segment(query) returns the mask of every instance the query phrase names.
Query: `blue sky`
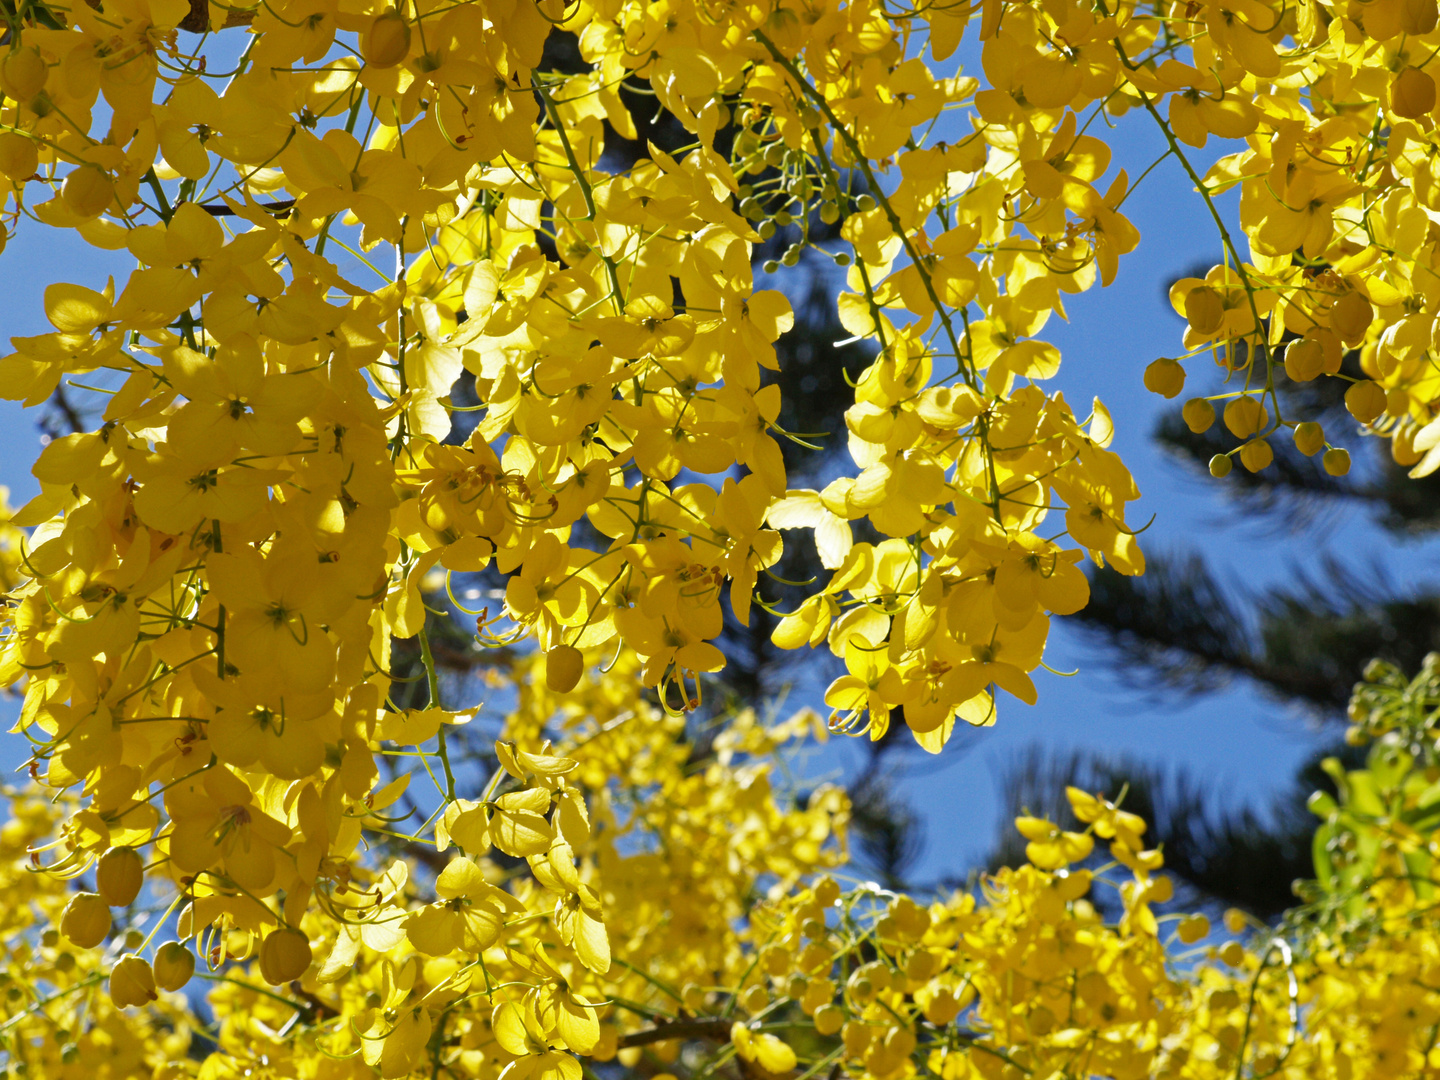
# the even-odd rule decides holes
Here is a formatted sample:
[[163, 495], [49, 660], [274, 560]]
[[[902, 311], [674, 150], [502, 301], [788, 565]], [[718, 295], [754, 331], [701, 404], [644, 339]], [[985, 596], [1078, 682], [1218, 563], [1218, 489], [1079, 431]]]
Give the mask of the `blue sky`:
[[[1202, 550], [1236, 591], [1284, 580], [1296, 568], [1315, 570], [1326, 552], [1374, 557], [1400, 588], [1435, 579], [1440, 546], [1433, 542], [1401, 542], [1351, 510], [1288, 534], [1245, 522], [1224, 496], [1223, 483], [1196, 476], [1163, 455], [1148, 439], [1157, 417], [1168, 403], [1142, 389], [1142, 370], [1153, 358], [1178, 353], [1182, 326], [1163, 296], [1169, 283], [1203, 259], [1216, 260], [1220, 248], [1199, 200], [1173, 158], [1154, 170], [1124, 208], [1144, 236], [1140, 248], [1124, 260], [1115, 286], [1066, 300], [1072, 323], [1051, 320], [1045, 335], [1060, 346], [1065, 362], [1050, 389], [1062, 389], [1081, 415], [1098, 395], [1117, 421], [1114, 448], [1127, 460], [1143, 494], [1131, 521], [1156, 520], [1142, 540], [1151, 552]], [[1195, 700], [1148, 700], [1121, 685], [1093, 649], [1062, 624], [1054, 630], [1047, 661], [1058, 670], [1081, 669], [1073, 679], [1039, 674], [1040, 702], [1034, 709], [1005, 698], [996, 728], [967, 734], [939, 760], [928, 760], [905, 781], [904, 794], [924, 815], [928, 840], [917, 875], [921, 880], [961, 871], [984, 855], [996, 834], [998, 778], [1008, 758], [1031, 744], [1121, 752], [1190, 769], [1221, 797], [1262, 802], [1268, 793], [1284, 788], [1316, 742], [1303, 719], [1243, 685]], [[126, 274], [128, 256], [94, 252], [76, 237], [26, 221], [0, 258], [0, 339], [48, 331], [41, 295], [48, 281], [69, 280], [99, 288], [107, 273]], [[0, 402], [0, 477], [16, 507], [36, 492], [28, 467], [41, 447], [34, 417], [10, 402]], [[1133, 181], [1165, 147], [1158, 133], [1142, 114], [1126, 118], [1110, 138]], [[858, 747], [832, 748], [813, 762], [818, 770], [859, 758]], [[17, 762], [24, 748], [16, 741], [0, 761]], [[1209, 386], [1196, 363], [1191, 387]], [[1221, 203], [1233, 218], [1237, 195], [1231, 193]], [[0, 704], [8, 719], [16, 708], [11, 700]]]

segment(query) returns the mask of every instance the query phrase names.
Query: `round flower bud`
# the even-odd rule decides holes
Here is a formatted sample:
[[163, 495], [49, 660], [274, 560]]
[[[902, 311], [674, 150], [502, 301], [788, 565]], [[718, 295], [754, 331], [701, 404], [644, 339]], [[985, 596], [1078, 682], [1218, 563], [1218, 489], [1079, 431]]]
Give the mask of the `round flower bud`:
[[1434, 108], [1436, 100], [1436, 88], [1433, 78], [1422, 70], [1412, 67], [1407, 67], [1396, 75], [1391, 84], [1391, 110], [1400, 117], [1414, 119], [1424, 116]]
[[1285, 350], [1284, 365], [1287, 376], [1292, 380], [1298, 382], [1311, 381], [1324, 371], [1325, 360], [1324, 349], [1320, 342], [1313, 338], [1302, 338], [1291, 342]]
[[1197, 334], [1208, 336], [1219, 331], [1224, 323], [1225, 311], [1223, 302], [1218, 292], [1209, 286], [1200, 286], [1191, 290], [1185, 297], [1183, 306], [1187, 322]]
[[127, 906], [135, 900], [143, 883], [144, 860], [135, 849], [130, 847], [118, 847], [110, 850], [99, 860], [96, 874], [97, 890], [110, 906]]
[[61, 197], [66, 206], [80, 217], [91, 218], [101, 214], [114, 200], [114, 185], [109, 175], [100, 167], [85, 165], [72, 170], [62, 185]]
[[28, 101], [42, 90], [48, 78], [49, 69], [47, 63], [36, 48], [23, 47], [10, 51], [0, 65], [0, 73], [6, 94], [18, 101]]
[[[925, 982], [933, 976], [939, 966], [939, 960], [935, 953], [928, 950], [921, 949], [914, 952], [905, 963], [904, 972], [906, 979], [915, 982]], [[901, 987], [903, 993], [906, 987]]]
[[847, 1023], [842, 1027], [841, 1035], [847, 1054], [852, 1057], [859, 1057], [869, 1046], [873, 1038], [873, 1029], [868, 1025], [852, 1021]]
[[39, 169], [39, 156], [35, 141], [13, 132], [0, 133], [0, 172], [13, 181], [21, 181], [34, 175]]
[[104, 941], [111, 928], [110, 908], [99, 894], [83, 892], [75, 895], [66, 906], [61, 917], [60, 928], [65, 937], [76, 946], [82, 948], [92, 948]]
[[1325, 438], [1322, 426], [1314, 421], [1308, 421], [1298, 424], [1294, 430], [1294, 440], [1296, 448], [1303, 454], [1307, 456], [1312, 456], [1322, 450], [1325, 444]]
[[272, 932], [262, 942], [259, 958], [261, 975], [271, 985], [280, 985], [298, 979], [310, 966], [312, 959], [311, 947], [305, 935], [297, 929], [283, 928]]
[[1217, 454], [1210, 459], [1209, 470], [1212, 476], [1216, 478], [1223, 478], [1229, 475], [1234, 465], [1229, 455]]
[[832, 1003], [823, 1005], [816, 1010], [813, 1016], [816, 1031], [823, 1036], [831, 1036], [838, 1032], [845, 1022], [845, 1016], [842, 1009]]
[[773, 977], [778, 978], [788, 973], [793, 966], [793, 957], [787, 950], [778, 946], [769, 946], [761, 952], [760, 960], [767, 974]]
[[1344, 448], [1332, 448], [1325, 453], [1322, 459], [1322, 465], [1328, 474], [1334, 476], [1344, 476], [1350, 471], [1351, 463], [1350, 456]]
[[1273, 451], [1269, 444], [1263, 439], [1259, 439], [1246, 443], [1241, 449], [1239, 455], [1242, 463], [1248, 471], [1253, 473], [1258, 472], [1269, 466], [1273, 461]]
[[841, 893], [838, 883], [827, 874], [817, 882], [814, 887], [815, 900], [823, 907], [828, 907], [833, 905], [839, 900]]
[[1363, 424], [1371, 423], [1384, 412], [1386, 405], [1386, 393], [1376, 382], [1366, 380], [1354, 383], [1346, 392], [1345, 397], [1346, 408], [1357, 421]]
[[1183, 388], [1186, 375], [1184, 368], [1176, 360], [1168, 358], [1160, 358], [1148, 365], [1144, 374], [1144, 384], [1147, 389], [1168, 399], [1175, 398]]
[[771, 998], [768, 992], [762, 984], [754, 984], [747, 988], [741, 993], [739, 1002], [742, 1008], [752, 1014], [758, 1013], [769, 1006]]
[[1259, 398], [1246, 395], [1235, 398], [1227, 404], [1223, 414], [1225, 425], [1235, 437], [1242, 439], [1247, 439], [1255, 435], [1268, 424], [1268, 412], [1262, 404]]
[[1208, 918], [1202, 914], [1195, 914], [1187, 917], [1180, 922], [1177, 930], [1179, 938], [1184, 944], [1193, 944], [1209, 935], [1210, 931], [1210, 923]]
[[546, 664], [545, 677], [548, 688], [555, 693], [568, 693], [577, 685], [583, 672], [584, 663], [582, 653], [574, 646], [561, 644], [549, 650], [546, 654]]
[[1195, 398], [1185, 403], [1182, 409], [1182, 418], [1190, 430], [1196, 434], [1204, 433], [1213, 425], [1215, 418], [1215, 410], [1211, 402], [1202, 398]]
[[133, 954], [122, 957], [111, 972], [109, 987], [112, 1000], [116, 1007], [143, 1006], [157, 999], [155, 980], [151, 967], [144, 959]]
[[1387, 390], [1385, 413], [1393, 417], [1403, 417], [1409, 412], [1410, 404], [1410, 394], [1404, 389], [1398, 387]]
[[187, 984], [193, 975], [195, 962], [192, 952], [178, 941], [170, 941], [160, 947], [156, 954], [153, 971], [156, 982], [160, 988], [169, 991], [179, 990]]
[[411, 45], [411, 30], [403, 15], [397, 10], [392, 9], [376, 17], [362, 39], [361, 54], [367, 65], [381, 69], [395, 66], [406, 59]]
[[960, 1011], [961, 1003], [951, 990], [943, 989], [936, 992], [925, 1006], [923, 1011], [926, 1018], [931, 1023], [942, 1026], [951, 1022]]
[[1358, 292], [1349, 292], [1336, 301], [1330, 311], [1330, 326], [1344, 344], [1356, 344], [1363, 339], [1374, 317], [1374, 311], [1367, 298]]

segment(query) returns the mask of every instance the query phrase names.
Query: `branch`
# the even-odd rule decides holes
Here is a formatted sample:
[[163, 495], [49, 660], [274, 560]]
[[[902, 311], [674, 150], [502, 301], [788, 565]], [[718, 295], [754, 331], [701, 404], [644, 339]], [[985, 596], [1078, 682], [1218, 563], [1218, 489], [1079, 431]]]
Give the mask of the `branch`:
[[630, 1033], [619, 1038], [617, 1045], [621, 1048], [646, 1045], [673, 1039], [697, 1039], [706, 1038], [721, 1041], [728, 1041], [732, 1022], [721, 1019], [698, 1019], [677, 1021], [659, 1024], [652, 1028]]

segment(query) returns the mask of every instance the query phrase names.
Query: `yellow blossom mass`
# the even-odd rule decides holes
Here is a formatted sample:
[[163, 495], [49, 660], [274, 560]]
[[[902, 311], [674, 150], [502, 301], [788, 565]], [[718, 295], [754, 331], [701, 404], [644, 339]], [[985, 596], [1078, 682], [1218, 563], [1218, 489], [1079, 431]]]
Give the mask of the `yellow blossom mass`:
[[[1355, 700], [1356, 738], [1376, 740], [1365, 770], [1335, 770], [1342, 799], [1317, 805], [1318, 893], [1278, 930], [1171, 915], [1164, 857], [1115, 793], [1069, 792], [1074, 822], [1020, 817], [1028, 864], [925, 903], [847, 876], [847, 797], [836, 787], [798, 787], [786, 757], [809, 736], [907, 731], [927, 752], [1037, 696], [1051, 621], [1087, 604], [1086, 561], [1138, 576], [1146, 565], [1110, 411], [1047, 389], [1062, 360], [1045, 330], [1076, 293], [1116, 285], [1141, 236], [1127, 216], [1149, 168], [1115, 161], [1102, 131], [1124, 114], [1155, 129], [1190, 182], [1220, 262], [1168, 293], [1185, 326], [1174, 357], [1143, 358], [1134, 377], [1169, 399], [1208, 356], [1227, 389], [1183, 405], [1193, 432], [1221, 423], [1236, 442], [1210, 470], [1267, 469], [1282, 435], [1338, 477], [1351, 459], [1314, 417], [1286, 415], [1275, 381], [1342, 380], [1348, 414], [1419, 478], [1440, 468], [1436, 345], [1436, 0], [931, 0], [912, 6], [880, 0], [30, 0], [4, 6], [0, 64], [0, 235], [63, 228], [134, 269], [107, 280], [45, 264], [44, 332], [16, 338], [0, 361], [0, 397], [38, 406], [60, 391], [88, 409], [32, 462], [39, 492], [0, 527], [0, 685], [17, 690], [31, 782], [0, 832], [0, 1051], [6, 1076], [591, 1079], [610, 1075], [832, 1079], [1424, 1075], [1439, 1069], [1433, 733], [1400, 674], [1378, 668]], [[797, 303], [767, 273], [805, 258], [834, 265], [836, 323], [866, 350], [835, 432], [787, 431], [779, 374]], [[767, 723], [745, 708], [697, 735], [727, 621], [748, 628], [767, 609], [781, 649], [826, 649], [845, 670], [822, 693], [830, 714]], [[441, 700], [456, 653], [486, 656], [492, 750], [470, 734], [483, 705]], [[780, 609], [758, 585], [810, 544], [822, 571]], [[801, 475], [781, 449], [816, 437], [838, 466]], [[180, 992], [195, 979], [210, 986], [204, 1020]], [[1238, 230], [1215, 201], [1238, 188]]]

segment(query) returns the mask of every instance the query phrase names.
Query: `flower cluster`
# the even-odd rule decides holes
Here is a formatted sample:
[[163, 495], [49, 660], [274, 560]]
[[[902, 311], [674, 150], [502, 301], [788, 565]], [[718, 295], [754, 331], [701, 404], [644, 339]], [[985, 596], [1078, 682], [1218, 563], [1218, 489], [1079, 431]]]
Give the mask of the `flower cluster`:
[[[1077, 612], [1088, 599], [1084, 558], [1137, 575], [1143, 553], [1127, 512], [1138, 495], [1100, 401], [1080, 412], [1045, 386], [1060, 352], [1041, 335], [1067, 297], [1113, 280], [1140, 237], [1123, 212], [1144, 175], [1111, 170], [1111, 148], [1095, 131], [1125, 111], [1155, 125], [1209, 207], [1225, 260], [1203, 278], [1176, 283], [1192, 357], [1208, 351], [1240, 387], [1223, 410], [1247, 467], [1268, 464], [1280, 425], [1342, 474], [1349, 459], [1314, 421], [1280, 414], [1280, 366], [1296, 382], [1325, 375], [1352, 381], [1345, 403], [1422, 475], [1440, 464], [1440, 422], [1432, 417], [1434, 84], [1426, 69], [1440, 43], [1434, 0], [55, 0], [10, 5], [0, 60], [0, 203], [11, 228], [67, 229], [136, 268], [120, 283], [51, 281], [43, 311], [51, 327], [0, 357], [0, 396], [32, 404], [83, 397], [96, 420], [49, 441], [33, 464], [40, 489], [0, 534], [0, 686], [22, 688], [30, 773], [66, 809], [49, 836], [19, 813], [35, 870], [75, 880], [55, 927], [6, 939], [26, 984], [0, 1031], [11, 1062], [63, 1076], [83, 1036], [178, 1072], [184, 1021], [121, 1022], [115, 1009], [164, 1005], [197, 971], [216, 982], [207, 1075], [458, 1075], [577, 1080], [580, 1056], [675, 1061], [684, 1040], [711, 1039], [759, 1074], [1238, 1073], [1331, 1064], [1360, 1036], [1301, 1038], [1298, 1003], [1313, 983], [1285, 949], [1230, 950], [1247, 992], [1219, 967], [1178, 979], [1152, 907], [1170, 895], [1140, 821], [1100, 796], [1073, 796], [1076, 828], [1028, 817], [1029, 867], [998, 874], [977, 908], [972, 897], [925, 906], [816, 875], [839, 871], [848, 806], [838, 790], [796, 791], [778, 748], [827, 729], [882, 738], [894, 719], [939, 753], [958, 723], [994, 722], [999, 691], [1033, 704], [1052, 616]], [[844, 415], [845, 466], [816, 488], [793, 486], [782, 445], [778, 341], [795, 324], [791, 301], [756, 273], [758, 246], [794, 238], [760, 273], [824, 258], [844, 271], [836, 315], [868, 351]], [[724, 626], [776, 615], [773, 640], [788, 649], [825, 647], [846, 667], [824, 693], [830, 716], [765, 728], [752, 713], [701, 739], [687, 731]], [[505, 717], [492, 753], [461, 736], [479, 708], [442, 701], [438, 647], [455, 634], [439, 605], [470, 615]], [[778, 611], [759, 587], [787, 550], [813, 544], [824, 578]], [[1239, 186], [1247, 262], [1214, 199]], [[1380, 904], [1370, 875], [1336, 869], [1327, 886]], [[1391, 838], [1412, 877], [1429, 820]], [[1157, 361], [1145, 382], [1169, 397], [1184, 383], [1177, 360]], [[983, 82], [950, 63], [973, 20]], [[1120, 915], [1111, 926], [1089, 889], [1114, 869]], [[1201, 177], [1186, 150], [1232, 142], [1234, 152]], [[1325, 983], [1329, 1011], [1391, 1030]], [[1188, 403], [1195, 430], [1212, 425], [1207, 399]], [[1417, 913], [1418, 886], [1385, 901]]]

